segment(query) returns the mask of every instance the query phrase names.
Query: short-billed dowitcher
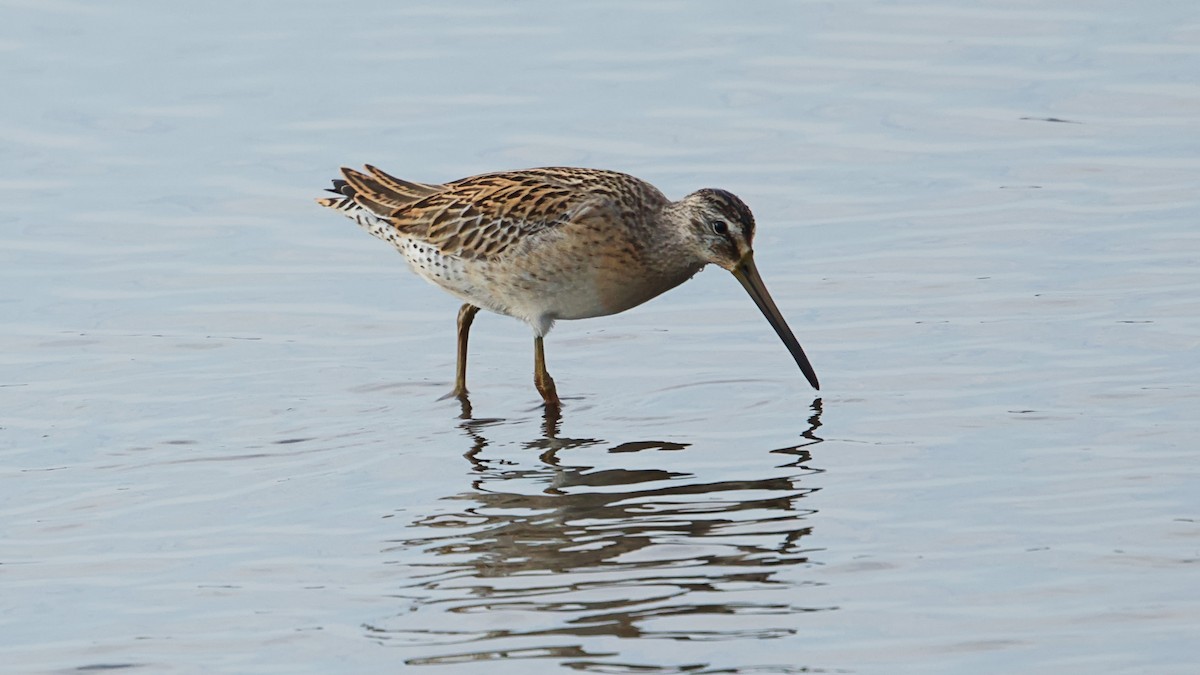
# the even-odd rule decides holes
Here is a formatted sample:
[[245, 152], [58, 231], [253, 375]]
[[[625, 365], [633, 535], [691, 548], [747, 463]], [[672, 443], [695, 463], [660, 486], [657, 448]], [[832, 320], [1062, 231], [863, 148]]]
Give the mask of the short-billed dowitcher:
[[321, 205], [341, 211], [373, 235], [398, 248], [418, 275], [465, 301], [458, 314], [457, 369], [453, 396], [465, 397], [468, 334], [473, 318], [481, 308], [526, 321], [534, 331], [535, 385], [548, 406], [559, 406], [555, 385], [545, 366], [543, 339], [556, 320], [579, 319], [621, 313], [683, 283], [711, 262], [731, 272], [741, 283], [778, 334], [813, 387], [819, 388], [817, 377], [804, 352], [772, 300], [755, 266], [752, 247], [756, 223], [749, 209], [737, 196], [720, 189], [701, 189], [673, 203], [651, 184], [624, 173], [591, 169], [555, 167], [482, 174], [443, 184], [416, 183], [396, 178], [368, 165], [366, 174], [345, 167], [330, 191], [339, 196], [317, 200]]

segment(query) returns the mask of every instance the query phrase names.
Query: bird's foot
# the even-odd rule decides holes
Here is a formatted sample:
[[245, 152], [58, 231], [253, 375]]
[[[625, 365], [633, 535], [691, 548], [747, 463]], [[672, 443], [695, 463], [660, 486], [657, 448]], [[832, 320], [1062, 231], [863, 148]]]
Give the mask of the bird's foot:
[[549, 410], [559, 410], [561, 407], [561, 402], [557, 394], [555, 384], [552, 378], [548, 374], [544, 374], [544, 377], [535, 377], [535, 385], [542, 397], [546, 407]]
[[468, 393], [465, 387], [456, 387], [452, 391], [444, 395], [438, 399], [440, 401], [450, 399], [455, 399], [460, 403], [461, 409], [460, 419], [470, 419], [472, 416], [472, 406], [468, 396]]
[[456, 386], [453, 390], [440, 397], [438, 400], [458, 399], [459, 401], [467, 399], [468, 393], [465, 387], [460, 387]]

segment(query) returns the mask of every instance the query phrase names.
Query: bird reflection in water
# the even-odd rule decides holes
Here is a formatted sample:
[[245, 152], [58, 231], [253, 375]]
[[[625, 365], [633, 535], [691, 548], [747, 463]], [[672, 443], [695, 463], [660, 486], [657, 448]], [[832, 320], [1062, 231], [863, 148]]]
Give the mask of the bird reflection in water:
[[[463, 502], [462, 508], [425, 515], [405, 527], [405, 538], [387, 542], [406, 569], [406, 582], [396, 595], [406, 600], [403, 611], [365, 625], [370, 639], [418, 650], [405, 664], [445, 664], [504, 658], [550, 658], [581, 670], [622, 662], [614, 639], [743, 640], [784, 637], [795, 633], [796, 615], [829, 608], [804, 605], [802, 586], [813, 585], [781, 570], [809, 565], [812, 549], [804, 547], [814, 512], [802, 503], [816, 489], [802, 484], [822, 470], [812, 467], [810, 447], [818, 442], [821, 407], [817, 398], [799, 443], [769, 451], [789, 457], [785, 464], [764, 463], [758, 477], [728, 477], [653, 468], [621, 468], [638, 462], [608, 459], [607, 454], [682, 451], [690, 444], [652, 440], [618, 443], [599, 453], [606, 440], [562, 437], [560, 411], [547, 408], [541, 437], [524, 443], [521, 452], [504, 454], [489, 441], [488, 432], [506, 421], [473, 418], [465, 406], [461, 427], [472, 444], [466, 455], [475, 474], [471, 489], [446, 498]], [[615, 465], [605, 469], [571, 462], [562, 456], [568, 454]], [[753, 466], [753, 448], [729, 448]], [[528, 450], [541, 451], [535, 463]]]

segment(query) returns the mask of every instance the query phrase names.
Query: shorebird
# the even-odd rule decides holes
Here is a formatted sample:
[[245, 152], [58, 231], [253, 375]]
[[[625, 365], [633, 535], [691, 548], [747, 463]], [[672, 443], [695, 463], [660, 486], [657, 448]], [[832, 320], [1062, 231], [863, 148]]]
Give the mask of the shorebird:
[[814, 390], [820, 388], [815, 372], [761, 279], [753, 258], [754, 216], [741, 199], [725, 190], [705, 188], [673, 202], [652, 185], [628, 174], [596, 169], [555, 167], [487, 173], [437, 185], [401, 180], [367, 164], [365, 173], [344, 167], [329, 191], [338, 196], [319, 199], [318, 204], [342, 212], [371, 234], [395, 246], [419, 276], [465, 301], [458, 314], [456, 380], [451, 396], [465, 398], [468, 335], [473, 319], [481, 308], [525, 321], [534, 331], [534, 383], [548, 408], [560, 405], [554, 381], [546, 370], [543, 339], [556, 320], [573, 320], [615, 314], [637, 306], [683, 283], [710, 263], [726, 269], [738, 279], [780, 337]]

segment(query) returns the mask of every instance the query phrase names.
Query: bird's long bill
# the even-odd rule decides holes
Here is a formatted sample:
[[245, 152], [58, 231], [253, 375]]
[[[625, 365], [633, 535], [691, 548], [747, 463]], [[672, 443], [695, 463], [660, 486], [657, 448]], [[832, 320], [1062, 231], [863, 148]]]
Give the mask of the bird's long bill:
[[757, 270], [752, 254], [747, 254], [732, 272], [752, 298], [791, 353], [802, 372], [814, 389], [819, 389], [818, 379], [813, 368], [799, 343], [793, 334], [768, 292]]

